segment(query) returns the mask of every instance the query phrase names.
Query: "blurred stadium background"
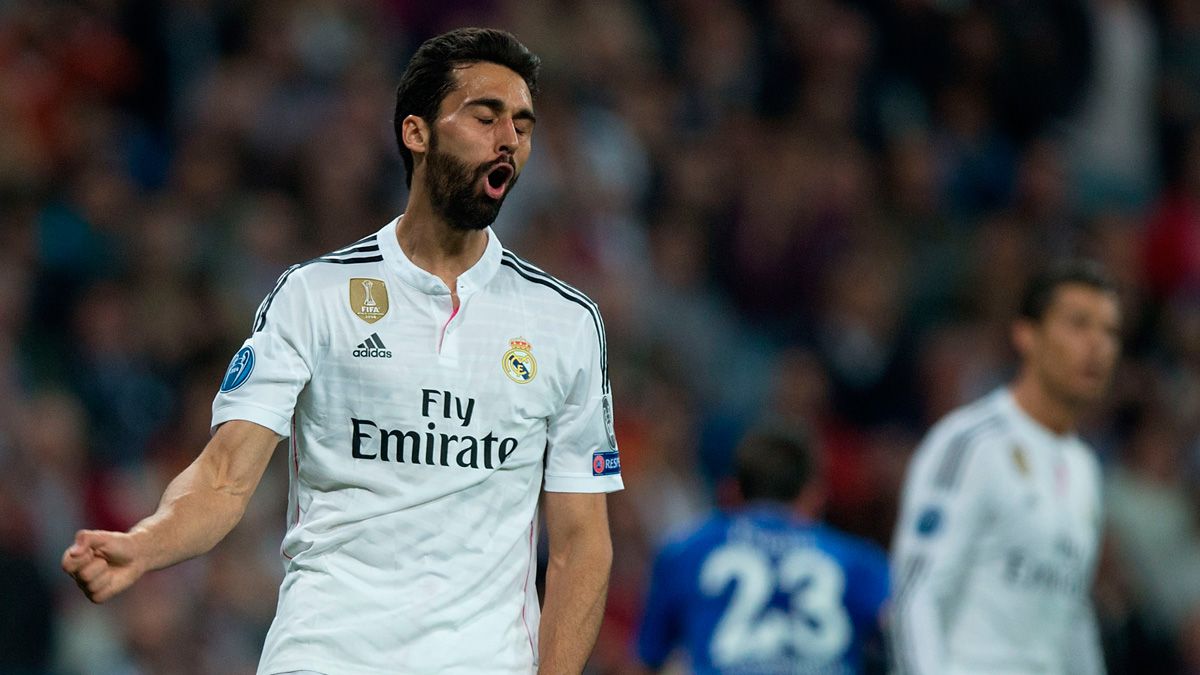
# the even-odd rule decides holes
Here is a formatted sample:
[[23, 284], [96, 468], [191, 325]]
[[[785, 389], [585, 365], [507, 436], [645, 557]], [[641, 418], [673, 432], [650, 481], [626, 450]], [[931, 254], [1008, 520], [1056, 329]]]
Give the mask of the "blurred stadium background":
[[368, 234], [399, 211], [406, 195], [391, 128], [394, 83], [416, 44], [445, 28], [476, 23], [511, 29], [545, 61], [534, 157], [495, 228], [508, 245], [590, 293], [605, 311], [627, 490], [611, 499], [616, 557], [606, 618], [590, 673], [625, 673], [650, 558], [659, 540], [721, 500], [730, 447], [748, 426], [766, 418], [807, 424], [821, 441], [830, 489], [829, 520], [887, 545], [902, 468], [924, 428], [946, 410], [1003, 382], [1013, 366], [1006, 333], [1019, 288], [1032, 268], [1058, 255], [1085, 254], [1106, 262], [1126, 290], [1127, 351], [1112, 397], [1086, 426], [1106, 468], [1109, 539], [1096, 595], [1113, 673], [1200, 673], [1200, 3], [1193, 0], [619, 0], [613, 1], [319, 0], [7, 1], [0, 10], [0, 673], [251, 673], [275, 606], [287, 472], [279, 452], [241, 526], [210, 555], [144, 578], [130, 593], [102, 607], [90, 606], [57, 565], [76, 527], [125, 528], [153, 509], [164, 486], [206, 443], [211, 399], [228, 359], [247, 333], [254, 309], [283, 268]]

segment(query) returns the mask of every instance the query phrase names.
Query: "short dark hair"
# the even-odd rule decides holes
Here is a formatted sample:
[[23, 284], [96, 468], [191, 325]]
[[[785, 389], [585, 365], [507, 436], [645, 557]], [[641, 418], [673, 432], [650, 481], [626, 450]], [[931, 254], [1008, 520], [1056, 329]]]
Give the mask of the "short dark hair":
[[1102, 265], [1094, 260], [1084, 259], [1070, 259], [1056, 262], [1036, 273], [1027, 284], [1019, 308], [1019, 317], [1037, 322], [1043, 319], [1047, 310], [1052, 303], [1057, 290], [1064, 285], [1082, 285], [1116, 296], [1118, 292], [1117, 286]]
[[737, 447], [735, 461], [735, 475], [743, 498], [748, 501], [771, 501], [787, 503], [793, 501], [813, 479], [816, 472], [812, 447], [808, 435], [798, 430], [775, 428], [764, 428], [748, 433]]
[[404, 145], [401, 134], [402, 121], [409, 115], [417, 115], [432, 124], [436, 117], [442, 100], [453, 90], [456, 82], [451, 72], [456, 68], [479, 62], [489, 62], [504, 66], [514, 71], [524, 80], [532, 95], [536, 94], [540, 59], [532, 53], [510, 33], [501, 30], [482, 28], [460, 28], [429, 39], [418, 48], [402, 76], [397, 89], [394, 127], [400, 152], [406, 171], [406, 184], [411, 187], [414, 160], [411, 151]]

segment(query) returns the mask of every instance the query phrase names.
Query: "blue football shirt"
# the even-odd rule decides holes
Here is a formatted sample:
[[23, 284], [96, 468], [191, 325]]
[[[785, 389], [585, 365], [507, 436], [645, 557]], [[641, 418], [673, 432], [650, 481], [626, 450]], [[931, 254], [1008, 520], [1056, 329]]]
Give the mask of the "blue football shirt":
[[837, 674], [861, 672], [863, 642], [879, 630], [879, 616], [889, 591], [887, 556], [879, 547], [821, 524], [803, 521], [777, 507], [756, 506], [731, 514], [716, 514], [685, 536], [664, 546], [655, 563], [637, 646], [639, 658], [651, 668], [661, 667], [677, 646], [687, 650], [695, 674], [737, 673], [746, 675], [772, 673]]

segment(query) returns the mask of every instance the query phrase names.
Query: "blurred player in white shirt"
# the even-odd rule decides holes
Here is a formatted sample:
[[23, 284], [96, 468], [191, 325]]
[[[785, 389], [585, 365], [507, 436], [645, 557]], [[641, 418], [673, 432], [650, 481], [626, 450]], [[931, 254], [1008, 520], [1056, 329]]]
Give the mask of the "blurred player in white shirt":
[[1027, 289], [1011, 335], [1022, 362], [1011, 385], [950, 413], [932, 428], [917, 451], [908, 470], [894, 544], [894, 593], [891, 614], [892, 650], [899, 673], [966, 675], [1104, 673], [1103, 659], [1089, 596], [1102, 532], [1100, 468], [1092, 450], [1074, 434], [1079, 416], [1105, 393], [1119, 354], [1120, 311], [1115, 287], [1095, 264], [1072, 260], [1035, 277]]
[[[194, 463], [169, 485], [157, 512], [125, 533], [80, 530], [62, 563], [91, 600], [102, 603], [146, 573], [206, 552], [236, 525], [280, 438], [290, 438], [288, 528], [281, 547], [286, 572], [259, 668], [259, 674], [381, 675], [385, 673], [579, 673], [599, 630], [612, 555], [604, 493], [622, 488], [608, 381], [603, 321], [589, 298], [503, 249], [490, 226], [530, 154], [538, 59], [507, 32], [463, 28], [429, 40], [415, 54], [398, 88], [395, 126], [411, 187], [406, 213], [357, 243], [286, 270], [255, 316], [252, 333], [234, 357], [213, 407], [214, 436]], [[550, 541], [545, 600], [540, 608], [535, 585], [539, 503]]]

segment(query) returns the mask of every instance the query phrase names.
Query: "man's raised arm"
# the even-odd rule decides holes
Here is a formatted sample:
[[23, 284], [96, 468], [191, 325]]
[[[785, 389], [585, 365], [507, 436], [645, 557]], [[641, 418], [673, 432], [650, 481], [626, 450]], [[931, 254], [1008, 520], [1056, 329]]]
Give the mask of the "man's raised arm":
[[92, 602], [101, 603], [124, 591], [147, 571], [163, 568], [207, 552], [239, 522], [280, 438], [275, 432], [252, 422], [233, 420], [222, 425], [198, 457], [168, 485], [155, 513], [139, 522], [126, 533], [92, 530], [78, 530], [74, 542], [64, 553], [61, 566], [76, 582]]

